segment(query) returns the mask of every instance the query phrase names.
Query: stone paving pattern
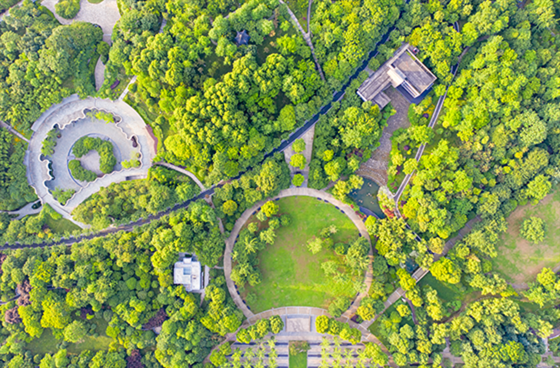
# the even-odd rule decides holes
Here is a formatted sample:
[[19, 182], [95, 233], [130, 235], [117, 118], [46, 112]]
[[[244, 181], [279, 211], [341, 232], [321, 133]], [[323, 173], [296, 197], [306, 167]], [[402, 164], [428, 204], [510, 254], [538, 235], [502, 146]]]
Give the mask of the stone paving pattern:
[[118, 9], [117, 0], [104, 0], [98, 4], [91, 3], [87, 0], [80, 0], [80, 10], [75, 18], [69, 20], [63, 18], [56, 14], [55, 5], [59, 0], [43, 0], [41, 4], [50, 10], [59, 22], [65, 26], [77, 21], [83, 21], [99, 25], [103, 31], [103, 40], [111, 45], [111, 37], [114, 26], [121, 16]]
[[[47, 186], [52, 192], [58, 187], [65, 189], [73, 189], [77, 191], [91, 184], [90, 183], [77, 181], [72, 175], [68, 167], [68, 162], [73, 159], [76, 159], [72, 152], [72, 147], [81, 137], [86, 136], [108, 140], [113, 144], [113, 151], [117, 160], [113, 173], [105, 175], [113, 175], [115, 171], [120, 171], [123, 166], [119, 163], [125, 160], [129, 160], [134, 158], [140, 149], [133, 147], [132, 142], [123, 132], [120, 126], [124, 123], [107, 123], [94, 118], [86, 117], [66, 126], [60, 131], [61, 137], [57, 139], [57, 144], [54, 148], [54, 153], [47, 159], [52, 162], [52, 166], [54, 179], [46, 181]], [[98, 174], [102, 174], [99, 168], [99, 154], [95, 151], [90, 151], [88, 154], [78, 160], [83, 161], [83, 167]]]
[[307, 187], [309, 174], [309, 165], [311, 161], [312, 157], [314, 136], [315, 128], [315, 123], [308, 131], [303, 134], [300, 138], [304, 140], [306, 145], [306, 149], [302, 153], [305, 157], [306, 163], [305, 169], [301, 170], [290, 165], [290, 161], [292, 156], [296, 154], [293, 148], [293, 144], [289, 146], [283, 151], [285, 158], [287, 164], [291, 172], [292, 178], [299, 171], [305, 178], [305, 180], [301, 187]]
[[[66, 218], [83, 227], [84, 225], [74, 221], [70, 214], [74, 208], [94, 193], [98, 192], [101, 187], [105, 187], [114, 182], [120, 182], [133, 179], [145, 178], [156, 154], [155, 143], [153, 136], [149, 134], [145, 123], [135, 110], [123, 101], [113, 101], [90, 97], [81, 101], [76, 94], [65, 99], [59, 104], [53, 106], [43, 113], [39, 119], [32, 126], [33, 134], [27, 152], [26, 159], [28, 182], [34, 187], [37, 194], [43, 203], [47, 203]], [[118, 124], [124, 134], [128, 138], [136, 135], [141, 154], [141, 167], [124, 170], [105, 175], [83, 188], [72, 197], [65, 206], [60, 205], [52, 196], [44, 182], [50, 178], [48, 167], [49, 161], [45, 160], [41, 161], [41, 146], [47, 134], [57, 123], [61, 129], [70, 122], [83, 116], [83, 109], [101, 109], [121, 117], [123, 121]], [[104, 130], [98, 133], [102, 134], [115, 123], [104, 124], [99, 127]]]
[[94, 71], [95, 85], [96, 91], [100, 91], [99, 90], [103, 84], [104, 80], [104, 73], [106, 68], [104, 64], [101, 62], [101, 58], [99, 58], [96, 64], [96, 66]]

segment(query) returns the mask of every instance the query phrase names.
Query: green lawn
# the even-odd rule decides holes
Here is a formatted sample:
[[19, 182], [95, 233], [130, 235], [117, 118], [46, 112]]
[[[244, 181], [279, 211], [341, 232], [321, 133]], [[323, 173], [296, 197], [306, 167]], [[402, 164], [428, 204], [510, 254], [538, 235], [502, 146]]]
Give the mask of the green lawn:
[[307, 368], [307, 352], [303, 352], [295, 355], [290, 354], [289, 359], [289, 368]]
[[322, 229], [332, 224], [337, 225], [338, 231], [334, 238], [334, 243], [350, 241], [358, 236], [358, 232], [351, 220], [332, 205], [311, 197], [290, 197], [281, 199], [277, 203], [280, 208], [280, 214], [289, 214], [291, 222], [289, 226], [278, 229], [275, 243], [260, 252], [259, 257], [260, 262], [259, 267], [262, 273], [263, 278], [261, 283], [255, 287], [248, 287], [246, 291], [256, 293], [256, 302], [250, 304], [252, 311], [256, 313], [276, 307], [287, 306], [305, 306], [326, 308], [332, 299], [342, 295], [352, 298], [355, 294], [350, 281], [345, 284], [336, 284], [330, 279], [326, 279], [320, 265], [324, 262], [330, 260], [342, 261], [333, 251], [325, 249], [316, 255], [312, 255], [305, 246], [308, 240], [319, 234]]
[[85, 337], [83, 341], [75, 344], [71, 344], [67, 350], [71, 353], [78, 354], [82, 351], [87, 350], [97, 351], [102, 350], [107, 350], [109, 346], [113, 339], [107, 336], [105, 332], [107, 328], [108, 324], [104, 319], [94, 319], [92, 320], [97, 326], [96, 331], [99, 335], [98, 337], [90, 336]]
[[444, 302], [449, 302], [459, 300], [463, 300], [468, 293], [468, 291], [461, 291], [457, 286], [450, 284], [445, 283], [438, 281], [431, 273], [427, 273], [418, 284], [421, 288], [428, 285], [437, 291], [439, 298]]
[[[90, 320], [97, 325], [96, 331], [99, 335], [98, 337], [86, 336], [82, 342], [74, 344], [69, 344], [67, 349], [69, 353], [78, 354], [85, 350], [90, 350], [95, 351], [108, 349], [110, 344], [113, 340], [105, 334], [108, 323], [102, 319], [95, 319]], [[55, 339], [50, 329], [45, 329], [40, 338], [33, 340], [25, 347], [34, 354], [39, 354], [43, 355], [49, 353], [54, 354], [57, 350], [57, 345], [62, 341]]]
[[[518, 208], [508, 217], [508, 231], [502, 235], [497, 247], [498, 257], [492, 260], [494, 268], [504, 276], [508, 282], [519, 283], [527, 283], [535, 280], [537, 274], [545, 267], [554, 267], [560, 263], [560, 190], [557, 189], [536, 205], [526, 205]], [[524, 220], [532, 216], [539, 217], [545, 221], [546, 232], [544, 241], [535, 245], [522, 238], [520, 234], [520, 228]]]
[[45, 329], [40, 338], [32, 340], [26, 347], [27, 350], [31, 351], [34, 355], [38, 354], [43, 355], [49, 353], [56, 353], [57, 349], [57, 345], [60, 341], [55, 339], [50, 329]]
[[46, 225], [51, 229], [53, 233], [58, 234], [62, 234], [66, 232], [66, 231], [71, 232], [75, 230], [80, 230], [80, 227], [68, 220], [63, 218], [56, 220], [55, 220], [50, 216], [46, 216]]

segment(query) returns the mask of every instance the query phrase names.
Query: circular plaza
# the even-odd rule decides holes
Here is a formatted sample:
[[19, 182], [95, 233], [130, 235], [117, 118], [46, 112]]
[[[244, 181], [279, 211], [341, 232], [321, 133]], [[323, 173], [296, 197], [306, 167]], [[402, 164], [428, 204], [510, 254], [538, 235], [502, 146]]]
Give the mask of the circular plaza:
[[75, 207], [101, 188], [117, 182], [134, 179], [145, 178], [156, 154], [157, 141], [149, 128], [135, 110], [121, 100], [114, 101], [96, 98], [79, 99], [75, 94], [47, 110], [32, 126], [33, 133], [26, 156], [26, 163], [28, 167], [28, 181], [35, 189], [41, 200], [64, 214], [70, 214]]

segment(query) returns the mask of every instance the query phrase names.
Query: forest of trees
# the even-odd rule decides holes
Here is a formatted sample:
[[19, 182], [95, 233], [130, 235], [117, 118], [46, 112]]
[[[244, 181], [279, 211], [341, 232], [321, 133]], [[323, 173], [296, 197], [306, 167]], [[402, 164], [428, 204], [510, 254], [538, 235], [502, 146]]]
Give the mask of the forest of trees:
[[27, 203], [36, 200], [37, 197], [32, 187], [27, 183], [26, 168], [23, 162], [26, 148], [26, 144], [3, 128], [0, 129], [0, 210], [16, 210], [22, 207]]
[[103, 31], [91, 23], [77, 22], [70, 25], [60, 25], [47, 9], [29, 0], [25, 0], [21, 7], [11, 8], [9, 16], [5, 16], [0, 24], [0, 47], [3, 51], [0, 55], [0, 119], [10, 124], [20, 132], [29, 133], [32, 123], [50, 106], [61, 101], [63, 97], [76, 93], [83, 97], [96, 94], [92, 74], [93, 69], [88, 66], [97, 62], [97, 45], [102, 41]]
[[113, 183], [107, 187], [101, 188], [99, 192], [95, 193], [75, 208], [72, 214], [77, 221], [92, 225], [94, 229], [103, 229], [112, 224], [120, 224], [137, 220], [151, 214], [155, 214], [179, 202], [183, 202], [194, 197], [200, 192], [200, 188], [188, 177], [177, 172], [160, 166], [153, 166], [149, 170], [147, 179], [135, 180], [117, 183]]
[[[309, 32], [325, 81], [317, 70], [310, 48], [292, 22], [285, 6], [275, 0], [221, 1], [119, 1], [121, 16], [112, 35], [112, 46], [101, 42], [101, 29], [81, 21], [62, 27], [42, 5], [26, 0], [0, 23], [0, 118], [28, 137], [31, 125], [50, 105], [75, 92], [82, 97], [96, 94], [91, 71], [100, 55], [106, 63], [106, 78], [98, 96], [107, 97], [118, 75], [138, 76], [130, 88], [130, 99], [146, 116], [160, 142], [159, 159], [182, 165], [211, 185], [224, 180], [212, 198], [215, 209], [202, 200], [140, 228], [65, 246], [4, 251], [0, 254], [2, 313], [0, 365], [8, 367], [199, 367], [228, 333], [237, 333], [237, 340], [247, 343], [282, 329], [279, 318], [265, 319], [238, 331], [244, 318], [231, 299], [221, 269], [212, 269], [204, 300], [173, 284], [172, 269], [181, 252], [195, 253], [203, 265], [217, 266], [224, 251], [224, 236], [217, 227], [220, 217], [227, 233], [245, 210], [289, 187], [292, 179], [282, 152], [262, 159], [323, 106], [329, 103], [389, 28], [388, 39], [368, 65], [375, 70], [405, 41], [419, 49], [418, 57], [439, 78], [429, 96], [407, 112], [412, 127], [394, 133], [389, 173], [391, 181], [415, 173], [399, 204], [402, 218], [370, 219], [365, 224], [374, 244], [372, 285], [357, 311], [357, 322], [378, 318], [376, 334], [388, 350], [386, 355], [378, 345], [366, 344], [365, 355], [382, 366], [391, 358], [398, 366], [445, 367], [445, 346], [468, 367], [535, 367], [545, 350], [543, 341], [559, 323], [560, 280], [546, 267], [524, 293], [517, 291], [491, 267], [500, 237], [507, 229], [507, 218], [517, 206], [541, 201], [560, 180], [560, 42], [557, 21], [560, 1], [420, 0], [314, 1]], [[350, 83], [345, 97], [317, 122], [311, 163], [296, 155], [290, 164], [300, 169], [309, 163], [309, 187], [323, 189], [333, 182], [332, 193], [341, 200], [364, 182], [354, 172], [370, 157], [393, 110], [362, 102], [354, 92], [367, 76], [365, 71]], [[189, 179], [156, 165], [146, 179], [115, 184], [101, 190], [75, 209], [74, 217], [98, 230], [154, 214], [197, 195], [200, 189]], [[288, 223], [268, 201], [259, 214], [259, 221], [241, 232], [235, 247], [232, 277], [240, 288], [260, 282], [256, 253], [275, 241], [275, 229]], [[0, 182], [0, 210], [14, 210], [37, 198], [24, 179], [24, 144], [2, 129], [0, 136], [3, 178]], [[6, 243], [48, 241], [61, 237], [48, 227], [61, 216], [45, 204], [41, 213], [18, 220], [0, 212], [0, 239]], [[331, 247], [359, 275], [369, 266], [365, 243], [329, 244], [327, 232], [307, 244], [311, 256], [324, 246]], [[416, 267], [430, 272], [435, 281], [460, 291], [473, 290], [474, 300], [446, 302], [440, 290], [418, 284], [411, 274]], [[362, 332], [326, 316], [316, 319], [316, 330], [356, 343]], [[71, 353], [77, 342], [96, 332], [112, 339], [108, 351]], [[522, 236], [537, 244], [547, 230], [539, 220], [527, 220], [522, 227]], [[448, 93], [436, 129], [427, 127], [437, 98]], [[380, 316], [388, 297], [397, 287], [405, 291], [405, 299]], [[227, 366], [228, 342], [210, 356], [211, 364]], [[32, 349], [49, 338], [56, 340], [56, 352], [38, 355]], [[76, 11], [76, 1], [59, 2], [57, 11], [69, 17]], [[451, 247], [448, 242], [471, 220], [472, 230]], [[329, 310], [336, 317], [348, 306], [348, 300], [337, 300]], [[248, 31], [248, 45], [234, 42], [239, 31]], [[419, 163], [412, 158], [421, 143], [428, 143]], [[324, 264], [326, 277], [337, 277], [336, 265]], [[99, 332], [94, 321], [108, 324]], [[458, 71], [454, 77], [450, 68], [459, 62]], [[4, 0], [0, 11], [13, 4]], [[70, 194], [57, 192], [62, 201]], [[151, 329], [161, 325], [159, 336]], [[53, 149], [49, 140], [43, 150]]]
[[[203, 265], [215, 266], [223, 252], [224, 244], [214, 211], [202, 201], [191, 205], [188, 210], [183, 210], [131, 232], [124, 232], [76, 244], [71, 247], [53, 247], [6, 252], [1, 256], [2, 278], [1, 292], [3, 301], [10, 300], [15, 294], [20, 296], [0, 307], [4, 316], [1, 331], [3, 347], [0, 359], [6, 367], [50, 366], [52, 361], [67, 361], [59, 367], [65, 367], [72, 361], [90, 362], [86, 366], [109, 367], [125, 367], [127, 356], [138, 350], [158, 348], [156, 352], [145, 353], [143, 360], [151, 360], [167, 367], [178, 367], [200, 363], [225, 333], [234, 332], [241, 323], [242, 315], [235, 307], [225, 289], [225, 280], [219, 271], [212, 271], [212, 281], [207, 289], [204, 303], [200, 305], [200, 296], [187, 293], [182, 285], [173, 285], [172, 264], [179, 260], [177, 252], [196, 252]], [[26, 347], [34, 340], [51, 334], [60, 341], [59, 346], [65, 346], [80, 339], [92, 319], [103, 319], [108, 322], [107, 330], [99, 332], [112, 338], [114, 347], [107, 353], [82, 352], [79, 356], [69, 356], [63, 347], [55, 355], [35, 356]], [[151, 330], [142, 329], [162, 308], [168, 318], [163, 322], [161, 334], [157, 335]]]

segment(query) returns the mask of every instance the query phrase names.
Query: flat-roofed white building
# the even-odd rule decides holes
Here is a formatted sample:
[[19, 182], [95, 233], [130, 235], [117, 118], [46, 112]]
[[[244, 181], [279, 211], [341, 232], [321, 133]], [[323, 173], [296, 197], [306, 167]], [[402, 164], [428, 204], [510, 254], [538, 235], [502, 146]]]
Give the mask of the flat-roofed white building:
[[185, 257], [174, 265], [174, 284], [180, 285], [184, 285], [186, 290], [190, 292], [201, 292], [203, 289], [203, 274], [202, 270], [201, 263], [197, 261], [196, 257], [192, 256], [193, 257]]

